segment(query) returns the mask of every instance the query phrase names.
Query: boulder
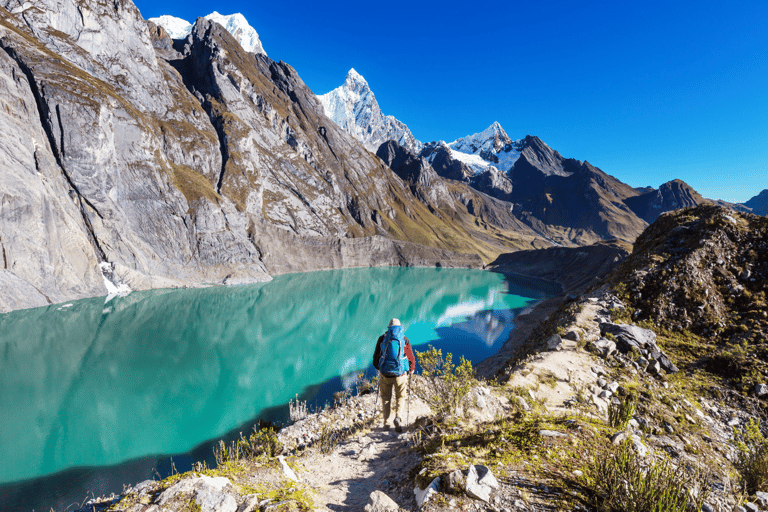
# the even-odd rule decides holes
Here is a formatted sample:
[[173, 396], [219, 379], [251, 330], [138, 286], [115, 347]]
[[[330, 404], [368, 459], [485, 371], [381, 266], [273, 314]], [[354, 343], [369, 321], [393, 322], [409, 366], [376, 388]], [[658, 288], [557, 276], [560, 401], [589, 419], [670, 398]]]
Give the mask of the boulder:
[[467, 473], [465, 488], [467, 495], [473, 498], [488, 502], [490, 501], [490, 493], [499, 486], [498, 482], [491, 472], [486, 466], [478, 465], [470, 465]]
[[547, 339], [546, 344], [547, 350], [562, 350], [562, 339], [559, 334], [554, 334]]
[[616, 352], [617, 348], [616, 343], [612, 341], [605, 338], [601, 338], [591, 344], [595, 352], [599, 353], [603, 358]]
[[761, 397], [767, 394], [768, 394], [768, 385], [761, 383], [760, 383], [755, 386], [755, 394], [759, 397]]
[[368, 503], [363, 510], [366, 512], [390, 512], [399, 510], [399, 506], [391, 498], [381, 491], [375, 490], [369, 497]]
[[600, 325], [602, 335], [610, 334], [616, 337], [617, 341], [617, 348], [625, 353], [630, 352], [633, 348], [639, 350], [658, 350], [656, 343], [656, 335], [653, 331], [633, 325], [621, 324], [607, 322]]
[[568, 330], [564, 336], [566, 340], [567, 339], [573, 341], [579, 341], [583, 332], [580, 328], [572, 328]]

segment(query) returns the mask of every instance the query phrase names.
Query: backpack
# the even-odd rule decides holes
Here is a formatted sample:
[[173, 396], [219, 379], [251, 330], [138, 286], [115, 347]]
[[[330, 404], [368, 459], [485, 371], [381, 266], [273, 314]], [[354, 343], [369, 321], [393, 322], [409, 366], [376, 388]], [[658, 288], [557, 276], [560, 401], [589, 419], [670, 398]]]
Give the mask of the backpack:
[[408, 371], [409, 366], [409, 362], [405, 353], [405, 338], [402, 326], [392, 326], [388, 330], [381, 345], [381, 355], [379, 361], [379, 370], [384, 376], [393, 377], [402, 375]]

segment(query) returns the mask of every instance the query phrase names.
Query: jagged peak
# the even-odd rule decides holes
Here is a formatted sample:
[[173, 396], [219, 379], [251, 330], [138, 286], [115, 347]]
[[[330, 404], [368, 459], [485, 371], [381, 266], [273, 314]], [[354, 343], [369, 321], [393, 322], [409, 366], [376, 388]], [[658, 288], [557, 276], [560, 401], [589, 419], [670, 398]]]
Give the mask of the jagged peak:
[[370, 91], [369, 85], [363, 76], [358, 73], [354, 68], [351, 68], [347, 74], [345, 80], [343, 87], [358, 92], [366, 92]]

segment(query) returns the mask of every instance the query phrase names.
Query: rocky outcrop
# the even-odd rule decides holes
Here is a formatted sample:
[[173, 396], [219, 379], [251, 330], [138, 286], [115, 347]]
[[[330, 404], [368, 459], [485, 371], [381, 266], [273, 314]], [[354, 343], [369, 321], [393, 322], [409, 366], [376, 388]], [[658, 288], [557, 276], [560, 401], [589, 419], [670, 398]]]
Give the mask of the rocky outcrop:
[[454, 201], [444, 182], [424, 158], [418, 158], [405, 148], [394, 141], [387, 141], [377, 149], [377, 156], [401, 178], [409, 185], [414, 195], [426, 203], [431, 203], [440, 208], [455, 208]]
[[445, 143], [430, 143], [423, 148], [419, 155], [427, 160], [439, 175], [445, 178], [464, 182], [468, 182], [475, 174], [474, 170], [469, 166], [463, 162], [451, 156], [451, 150]]
[[676, 330], [687, 329], [699, 334], [718, 335], [736, 339], [760, 336], [767, 324], [759, 307], [768, 271], [768, 221], [763, 217], [737, 212], [714, 205], [703, 205], [698, 207], [665, 214], [650, 226], [636, 242], [632, 256], [618, 267], [611, 279], [616, 282], [622, 281], [630, 291], [636, 320], [652, 319], [661, 325]]

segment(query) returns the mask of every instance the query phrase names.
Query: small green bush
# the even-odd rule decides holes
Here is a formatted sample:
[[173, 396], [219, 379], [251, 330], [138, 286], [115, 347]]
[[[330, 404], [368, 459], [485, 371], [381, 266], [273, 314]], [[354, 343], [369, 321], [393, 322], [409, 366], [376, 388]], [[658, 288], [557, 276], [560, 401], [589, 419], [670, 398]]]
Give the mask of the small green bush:
[[760, 431], [760, 423], [750, 420], [742, 432], [734, 427], [734, 437], [737, 441], [736, 445], [737, 451], [737, 459], [735, 465], [740, 474], [744, 490], [749, 494], [753, 494], [758, 491], [765, 491], [768, 486], [768, 441]]
[[635, 392], [631, 392], [626, 396], [621, 398], [617, 397], [613, 398], [608, 408], [608, 416], [611, 427], [619, 429], [626, 429], [634, 414], [637, 402], [637, 395]]
[[[600, 512], [688, 512], [691, 508], [699, 512], [707, 496], [707, 486], [699, 473], [689, 475], [671, 465], [668, 458], [659, 463], [643, 464], [635, 452], [630, 442], [625, 442], [610, 451], [596, 455], [585, 473], [585, 481], [590, 492], [592, 505]], [[695, 490], [695, 499], [687, 490]]]
[[466, 395], [475, 383], [475, 373], [470, 362], [462, 356], [457, 367], [452, 362], [452, 353], [447, 353], [443, 359], [442, 351], [430, 346], [430, 349], [424, 352], [417, 352], [418, 362], [422, 369], [422, 374], [424, 381], [423, 385], [415, 386], [414, 393], [428, 404], [434, 413], [439, 416], [455, 415], [464, 403]]

